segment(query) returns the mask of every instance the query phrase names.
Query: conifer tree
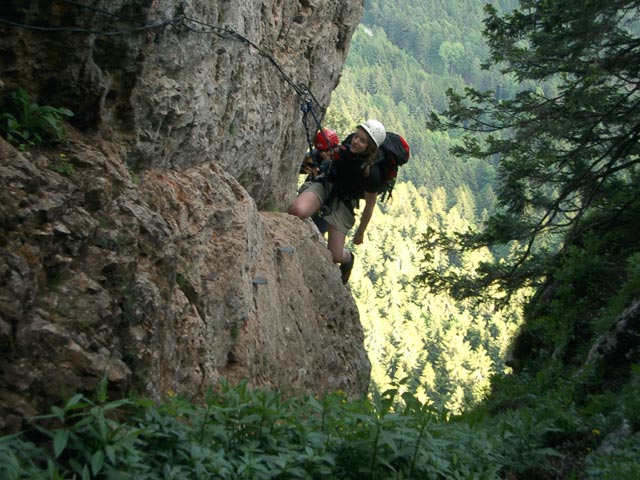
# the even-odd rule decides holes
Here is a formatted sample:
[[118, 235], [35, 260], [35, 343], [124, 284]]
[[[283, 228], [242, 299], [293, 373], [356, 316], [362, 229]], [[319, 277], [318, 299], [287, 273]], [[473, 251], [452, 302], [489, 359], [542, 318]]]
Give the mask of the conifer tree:
[[[460, 128], [466, 132], [455, 153], [488, 160], [499, 158], [498, 210], [491, 215], [481, 231], [469, 231], [447, 238], [434, 233], [424, 241], [425, 265], [421, 278], [433, 288], [446, 289], [459, 297], [482, 295], [490, 285], [497, 285], [508, 294], [551, 273], [564, 252], [570, 238], [578, 237], [587, 218], [595, 212], [604, 228], [638, 200], [638, 169], [640, 146], [640, 39], [638, 35], [639, 0], [522, 0], [519, 8], [502, 16], [490, 5], [486, 6], [485, 36], [491, 50], [489, 66], [499, 66], [503, 73], [511, 73], [523, 85], [532, 85], [506, 100], [492, 92], [467, 88], [464, 94], [448, 91], [449, 107], [442, 115], [432, 114], [430, 127], [434, 129]], [[500, 244], [514, 247], [508, 259], [480, 265], [472, 274], [456, 272], [444, 275], [429, 265], [429, 256], [435, 247], [468, 249]]]

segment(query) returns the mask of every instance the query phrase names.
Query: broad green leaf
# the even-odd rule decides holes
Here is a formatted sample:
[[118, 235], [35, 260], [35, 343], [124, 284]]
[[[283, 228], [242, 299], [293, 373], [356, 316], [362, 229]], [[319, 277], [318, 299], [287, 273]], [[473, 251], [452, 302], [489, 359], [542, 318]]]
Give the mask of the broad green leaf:
[[94, 476], [98, 474], [101, 471], [104, 464], [104, 454], [102, 450], [98, 450], [92, 455], [91, 460], [91, 470]]
[[65, 429], [60, 429], [55, 432], [53, 440], [54, 454], [56, 458], [63, 452], [66, 447], [68, 443], [69, 437], [69, 430]]

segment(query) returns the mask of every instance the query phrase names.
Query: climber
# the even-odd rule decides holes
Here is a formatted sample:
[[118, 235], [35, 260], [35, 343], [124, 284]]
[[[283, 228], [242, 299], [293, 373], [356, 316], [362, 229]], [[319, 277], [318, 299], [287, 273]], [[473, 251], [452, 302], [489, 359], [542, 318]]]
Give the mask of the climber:
[[340, 145], [340, 141], [337, 134], [333, 129], [325, 128], [316, 132], [313, 145], [314, 148], [306, 155], [302, 163], [300, 171], [301, 174], [308, 174], [307, 181], [315, 180], [322, 174], [326, 173], [330, 167], [331, 163], [335, 158]]
[[[313, 147], [307, 154], [304, 159], [301, 166], [300, 173], [307, 174], [306, 181], [316, 181], [321, 182], [326, 185], [328, 176], [327, 173], [331, 169], [333, 160], [335, 160], [340, 143], [339, 137], [335, 131], [328, 128], [324, 128], [316, 133], [314, 140]], [[328, 225], [325, 219], [319, 214], [314, 214], [312, 219], [320, 232], [323, 236], [327, 233]]]
[[340, 264], [341, 275], [343, 284], [348, 282], [354, 262], [354, 254], [345, 248], [346, 236], [355, 223], [355, 211], [361, 198], [365, 200], [365, 205], [362, 211], [359, 225], [354, 235], [353, 242], [356, 246], [363, 242], [365, 231], [373, 213], [378, 193], [381, 188], [381, 176], [374, 165], [379, 147], [385, 140], [386, 130], [382, 123], [373, 118], [359, 125], [354, 133], [348, 137], [349, 141], [342, 144], [336, 153], [332, 166], [326, 173], [326, 181], [309, 180], [301, 186], [298, 196], [289, 209], [289, 213], [304, 219], [320, 213], [328, 224], [328, 246], [334, 263]]

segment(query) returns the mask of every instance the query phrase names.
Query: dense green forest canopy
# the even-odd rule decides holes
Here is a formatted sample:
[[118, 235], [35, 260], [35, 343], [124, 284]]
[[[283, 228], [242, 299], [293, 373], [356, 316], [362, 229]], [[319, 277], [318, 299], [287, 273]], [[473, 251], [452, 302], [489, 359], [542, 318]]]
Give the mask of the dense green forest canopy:
[[[603, 228], [624, 211], [627, 219], [634, 209], [637, 149], [637, 69], [636, 2], [589, 2], [589, 9], [578, 3], [494, 2], [486, 9], [476, 2], [452, 2], [435, 7], [433, 2], [370, 2], [354, 40], [342, 81], [335, 94], [326, 119], [344, 135], [365, 117], [381, 117], [389, 128], [405, 135], [412, 147], [412, 160], [402, 169], [392, 203], [379, 205], [358, 259], [352, 289], [358, 301], [367, 334], [367, 346], [373, 365], [373, 388], [394, 385], [407, 378], [403, 385], [420, 396], [455, 411], [478, 402], [489, 387], [489, 376], [504, 372], [509, 346], [520, 323], [520, 312], [533, 287], [568, 260], [576, 245], [564, 239], [565, 231], [574, 238], [589, 230], [581, 220], [597, 214]], [[465, 61], [455, 63], [448, 48], [459, 42]], [[495, 304], [510, 307], [500, 313], [493, 310]]]
[[[380, 0], [367, 0], [363, 24], [368, 25], [379, 25], [387, 32], [390, 42], [412, 55], [425, 72], [450, 76], [460, 75], [466, 82], [472, 83], [479, 88], [493, 88], [502, 83], [498, 76], [488, 71], [482, 71], [481, 66], [488, 55], [488, 48], [482, 34], [481, 20], [484, 16], [484, 2], [470, 0], [460, 1], [425, 0], [413, 2], [387, 2]], [[510, 11], [517, 3], [512, 0], [491, 1], [501, 11]]]
[[[358, 257], [352, 289], [359, 305], [372, 365], [372, 389], [398, 388], [437, 408], [459, 413], [471, 406], [522, 422], [522, 435], [510, 439], [530, 446], [534, 439], [533, 425], [543, 430], [551, 456], [532, 454], [520, 478], [583, 478], [631, 478], [639, 478], [637, 467], [639, 421], [637, 394], [640, 354], [635, 341], [622, 356], [616, 349], [596, 360], [593, 345], [612, 331], [624, 331], [628, 338], [637, 338], [638, 327], [630, 327], [640, 292], [640, 252], [637, 233], [640, 204], [638, 192], [639, 76], [638, 0], [490, 2], [453, 1], [384, 2], [367, 0], [364, 21], [356, 33], [341, 84], [335, 94], [327, 119], [344, 134], [365, 117], [380, 117], [390, 129], [404, 134], [412, 146], [412, 159], [401, 172], [392, 203], [380, 205]], [[606, 458], [590, 450], [604, 441], [604, 431], [620, 439]], [[507, 356], [518, 375], [504, 375]], [[552, 460], [557, 453], [564, 459], [562, 468]]]
[[[495, 204], [496, 161], [466, 159], [451, 153], [459, 134], [426, 129], [430, 111], [443, 111], [447, 105], [447, 88], [462, 89], [468, 85], [500, 89], [504, 96], [520, 87], [513, 77], [481, 69], [481, 64], [488, 58], [489, 50], [482, 37], [483, 6], [476, 2], [454, 2], [437, 6], [430, 2], [367, 2], [362, 24], [355, 33], [340, 86], [334, 94], [327, 116], [327, 125], [337, 129], [342, 139], [363, 119], [374, 117], [381, 119], [389, 130], [404, 134], [412, 147], [411, 161], [402, 168], [391, 201], [379, 205], [367, 232], [367, 241], [360, 247], [351, 285], [367, 335], [367, 348], [373, 365], [372, 388], [381, 390], [400, 383], [423, 400], [456, 412], [476, 403], [488, 392], [491, 375], [504, 372], [508, 345], [519, 323], [518, 301], [510, 311], [495, 312], [490, 304], [477, 306], [471, 301], [456, 301], [447, 294], [436, 294], [414, 281], [420, 273], [420, 239], [433, 227], [452, 233], [478, 226]], [[457, 258], [444, 254], [436, 259], [439, 270], [459, 272], [492, 258], [497, 254], [487, 249]], [[502, 2], [505, 9], [514, 7], [515, 2]]]

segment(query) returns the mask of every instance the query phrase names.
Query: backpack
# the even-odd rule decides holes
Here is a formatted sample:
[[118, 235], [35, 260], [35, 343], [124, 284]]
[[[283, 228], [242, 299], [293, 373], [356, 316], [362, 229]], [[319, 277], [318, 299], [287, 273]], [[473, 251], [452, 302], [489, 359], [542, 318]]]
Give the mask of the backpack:
[[391, 196], [398, 172], [398, 168], [407, 163], [410, 157], [410, 147], [407, 141], [399, 134], [392, 132], [387, 132], [385, 140], [379, 149], [382, 153], [375, 163], [380, 165], [383, 184], [378, 193], [382, 193], [381, 201], [384, 202], [389, 200]]

